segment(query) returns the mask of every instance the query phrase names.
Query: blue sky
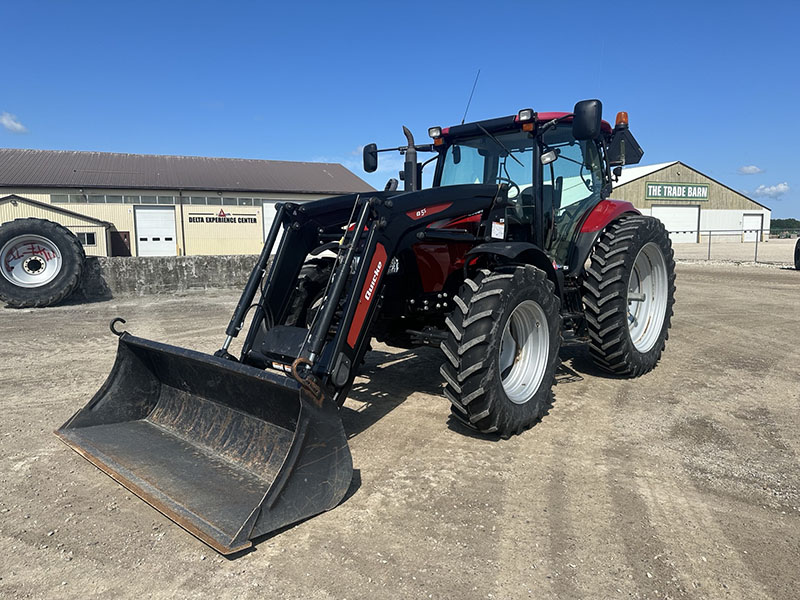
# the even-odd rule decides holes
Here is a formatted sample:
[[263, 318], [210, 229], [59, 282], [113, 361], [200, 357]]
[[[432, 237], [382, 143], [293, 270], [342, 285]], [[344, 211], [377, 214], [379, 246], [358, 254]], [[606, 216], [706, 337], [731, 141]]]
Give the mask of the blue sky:
[[309, 2], [47, 2], [4, 0], [0, 6], [4, 54], [0, 93], [0, 146], [341, 162], [379, 188], [400, 165], [400, 159], [383, 154], [380, 172], [370, 176], [360, 170], [360, 146], [373, 141], [382, 147], [400, 145], [405, 124], [424, 142], [428, 126], [459, 123], [477, 70], [481, 72], [468, 120], [516, 113], [519, 108], [569, 111], [578, 99], [597, 97], [603, 101], [608, 121], [620, 110], [629, 111], [631, 128], [645, 150], [644, 165], [678, 159], [773, 208], [773, 218], [800, 217], [800, 46], [796, 31], [800, 10], [796, 2], [639, 2]]

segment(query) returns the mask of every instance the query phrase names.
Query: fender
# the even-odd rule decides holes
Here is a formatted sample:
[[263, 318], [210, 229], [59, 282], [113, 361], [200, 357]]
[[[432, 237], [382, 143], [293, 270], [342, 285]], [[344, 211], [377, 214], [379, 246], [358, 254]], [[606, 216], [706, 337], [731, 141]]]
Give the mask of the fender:
[[569, 272], [571, 276], [576, 276], [581, 273], [595, 243], [607, 226], [612, 222], [624, 216], [632, 216], [641, 214], [631, 202], [607, 199], [598, 203], [586, 216], [575, 239], [574, 245], [569, 257]]
[[491, 242], [478, 245], [473, 248], [466, 254], [467, 258], [482, 255], [489, 255], [500, 256], [511, 262], [529, 264], [543, 270], [554, 285], [557, 293], [561, 299], [563, 288], [563, 277], [556, 269], [552, 261], [542, 249], [534, 244], [526, 242]]

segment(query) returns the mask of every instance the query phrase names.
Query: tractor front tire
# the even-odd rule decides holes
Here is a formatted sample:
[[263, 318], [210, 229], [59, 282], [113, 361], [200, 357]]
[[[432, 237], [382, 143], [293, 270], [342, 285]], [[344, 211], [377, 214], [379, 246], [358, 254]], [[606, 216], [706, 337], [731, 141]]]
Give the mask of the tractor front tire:
[[794, 265], [796, 270], [800, 270], [800, 238], [798, 238], [798, 239], [795, 246], [794, 255]]
[[633, 377], [641, 375], [653, 369], [659, 361], [667, 339], [673, 313], [675, 285], [675, 265], [669, 236], [661, 221], [652, 217], [637, 215], [623, 218], [610, 224], [600, 237], [594, 248], [583, 286], [583, 302], [590, 341], [589, 346], [593, 360], [600, 368], [618, 376]]
[[472, 279], [466, 279], [454, 301], [456, 307], [447, 318], [448, 338], [440, 345], [446, 359], [440, 370], [446, 382], [444, 393], [451, 403], [452, 415], [469, 427], [484, 433], [496, 433], [506, 438], [530, 427], [538, 421], [552, 402], [552, 391], [561, 343], [561, 319], [558, 299], [554, 292], [554, 286], [544, 272], [532, 266], [511, 266], [494, 271], [480, 270]]
[[45, 307], [59, 303], [71, 294], [78, 285], [84, 269], [85, 255], [82, 245], [73, 233], [58, 223], [43, 219], [23, 218], [0, 225], [0, 300], [12, 308]]

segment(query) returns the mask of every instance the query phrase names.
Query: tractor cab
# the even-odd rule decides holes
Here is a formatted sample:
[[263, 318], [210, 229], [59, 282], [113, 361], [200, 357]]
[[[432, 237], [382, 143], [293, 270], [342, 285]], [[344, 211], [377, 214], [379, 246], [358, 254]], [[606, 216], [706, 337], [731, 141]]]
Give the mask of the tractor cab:
[[[571, 249], [580, 225], [594, 208], [611, 193], [612, 167], [637, 163], [643, 153], [628, 129], [626, 113], [619, 113], [615, 128], [601, 118], [602, 105], [596, 99], [577, 103], [573, 113], [555, 112], [537, 113], [531, 109], [523, 109], [516, 115], [446, 127], [431, 127], [428, 132], [434, 143], [427, 145], [415, 145], [409, 131], [404, 128], [409, 144], [404, 148], [380, 150], [372, 143], [364, 149], [364, 167], [369, 173], [377, 168], [377, 152], [399, 150], [406, 155], [405, 168], [401, 175], [407, 191], [419, 191], [423, 166], [435, 161], [432, 188], [476, 184], [503, 185], [506, 201], [505, 213], [494, 227], [501, 225], [503, 241], [534, 243], [558, 264], [568, 264]], [[437, 156], [422, 163], [416, 163], [416, 151], [436, 152]], [[476, 224], [480, 217], [458, 221], [463, 225]], [[496, 238], [497, 231], [488, 233], [487, 237]]]

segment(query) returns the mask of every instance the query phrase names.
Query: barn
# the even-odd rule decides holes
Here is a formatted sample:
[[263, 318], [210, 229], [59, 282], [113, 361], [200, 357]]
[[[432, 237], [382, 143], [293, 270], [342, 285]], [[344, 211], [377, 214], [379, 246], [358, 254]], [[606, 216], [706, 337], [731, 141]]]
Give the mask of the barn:
[[659, 218], [665, 224], [673, 243], [696, 243], [708, 240], [708, 236], [712, 236], [714, 241], [744, 242], [765, 241], [768, 237], [770, 227], [771, 209], [680, 161], [625, 168], [614, 185], [612, 198], [629, 201], [643, 213]]

